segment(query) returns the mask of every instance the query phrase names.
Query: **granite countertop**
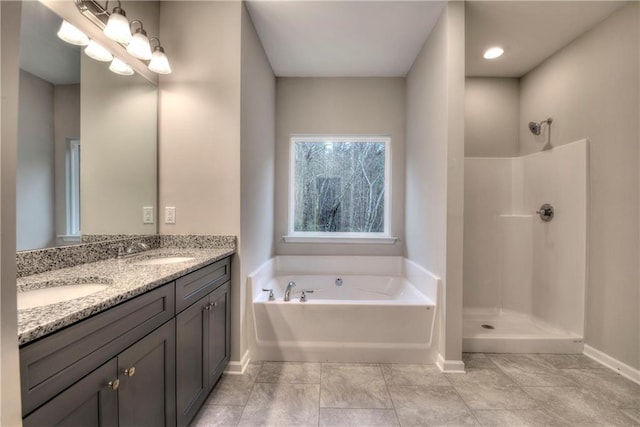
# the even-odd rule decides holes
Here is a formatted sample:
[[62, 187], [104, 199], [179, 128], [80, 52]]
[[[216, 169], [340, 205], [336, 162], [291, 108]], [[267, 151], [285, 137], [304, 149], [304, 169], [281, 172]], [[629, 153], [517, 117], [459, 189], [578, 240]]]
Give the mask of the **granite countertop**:
[[[109, 308], [207, 265], [233, 254], [236, 250], [229, 248], [212, 248], [202, 249], [180, 248], [161, 248], [147, 251], [126, 259], [109, 259], [23, 277], [17, 280], [18, 292], [54, 286], [63, 284], [98, 283], [109, 284], [108, 288], [88, 296], [39, 307], [18, 310], [18, 344], [23, 345], [78, 321]], [[193, 260], [171, 264], [157, 265], [134, 265], [135, 261], [156, 257], [174, 257], [194, 257]]]

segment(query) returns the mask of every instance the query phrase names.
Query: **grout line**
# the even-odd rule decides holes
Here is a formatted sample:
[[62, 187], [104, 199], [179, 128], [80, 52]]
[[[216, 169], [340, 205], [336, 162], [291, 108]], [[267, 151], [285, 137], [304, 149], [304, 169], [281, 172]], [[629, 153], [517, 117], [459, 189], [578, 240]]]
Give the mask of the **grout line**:
[[[381, 368], [382, 374], [386, 389], [388, 394], [391, 401], [393, 412], [394, 410], [394, 414], [398, 426], [401, 426], [395, 403], [391, 394], [389, 390], [389, 384], [388, 384], [386, 376], [384, 375], [384, 371], [382, 371], [382, 366]], [[390, 368], [391, 374], [392, 376], [392, 372], [393, 364], [388, 364]]]

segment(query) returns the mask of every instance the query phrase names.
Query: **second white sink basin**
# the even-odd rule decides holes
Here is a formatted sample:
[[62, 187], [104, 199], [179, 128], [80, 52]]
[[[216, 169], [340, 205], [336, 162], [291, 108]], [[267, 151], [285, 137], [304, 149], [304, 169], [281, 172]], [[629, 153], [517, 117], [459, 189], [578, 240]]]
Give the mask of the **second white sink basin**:
[[85, 283], [83, 284], [78, 284], [58, 286], [31, 290], [17, 293], [17, 300], [18, 310], [44, 306], [87, 296], [103, 290], [110, 286], [109, 284], [93, 283]]
[[178, 263], [190, 261], [194, 259], [193, 257], [183, 257], [176, 256], [172, 257], [164, 257], [152, 258], [134, 262], [133, 261], [133, 265], [147, 266], [154, 265], [161, 265]]

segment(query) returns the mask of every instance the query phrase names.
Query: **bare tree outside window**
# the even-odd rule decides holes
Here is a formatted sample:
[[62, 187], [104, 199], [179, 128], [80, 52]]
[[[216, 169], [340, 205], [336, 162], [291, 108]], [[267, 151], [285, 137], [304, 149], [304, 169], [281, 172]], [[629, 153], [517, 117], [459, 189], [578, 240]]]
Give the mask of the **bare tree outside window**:
[[295, 157], [294, 184], [295, 198], [293, 231], [298, 232], [375, 233], [385, 232], [385, 180], [386, 140], [373, 138], [369, 141], [358, 138], [357, 140], [329, 138], [325, 140], [298, 138], [294, 140], [293, 153]]

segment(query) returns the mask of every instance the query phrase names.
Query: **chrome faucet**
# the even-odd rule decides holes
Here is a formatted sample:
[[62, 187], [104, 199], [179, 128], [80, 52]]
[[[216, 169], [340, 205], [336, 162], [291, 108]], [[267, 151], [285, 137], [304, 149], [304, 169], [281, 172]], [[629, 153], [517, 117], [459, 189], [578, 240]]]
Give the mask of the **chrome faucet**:
[[284, 299], [283, 299], [286, 303], [286, 301], [290, 301], [290, 293], [292, 288], [296, 286], [295, 282], [291, 281], [290, 281], [287, 286], [284, 295]]
[[142, 242], [133, 242], [126, 246], [123, 243], [118, 249], [118, 258], [124, 258], [137, 253], [141, 251], [145, 251], [150, 249], [150, 246]]

